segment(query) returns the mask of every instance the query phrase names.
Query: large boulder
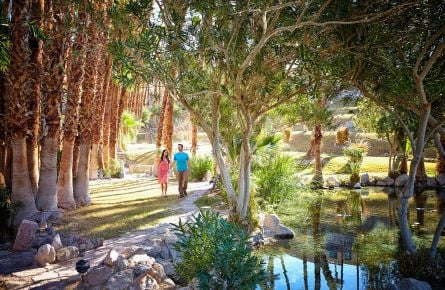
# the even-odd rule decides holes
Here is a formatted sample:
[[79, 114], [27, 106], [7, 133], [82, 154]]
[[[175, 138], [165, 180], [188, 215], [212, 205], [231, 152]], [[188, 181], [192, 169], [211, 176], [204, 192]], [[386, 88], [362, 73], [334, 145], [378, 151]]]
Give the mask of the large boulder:
[[36, 222], [27, 220], [23, 220], [20, 225], [18, 229], [18, 231], [13, 247], [14, 252], [15, 251], [22, 251], [31, 248], [34, 242], [36, 236], [36, 232], [39, 228], [38, 224]]
[[69, 260], [75, 258], [79, 257], [79, 249], [76, 247], [72, 246], [68, 246], [60, 249], [56, 251], [56, 257], [58, 262], [61, 262]]
[[436, 176], [437, 184], [440, 186], [444, 186], [445, 184], [445, 174], [440, 174]]
[[35, 257], [35, 260], [38, 265], [38, 266], [42, 267], [50, 263], [53, 263], [56, 259], [56, 253], [54, 247], [48, 244], [45, 244], [39, 248], [37, 253]]
[[53, 240], [52, 243], [52, 245], [56, 251], [57, 250], [63, 248], [63, 245], [59, 234], [56, 234], [56, 235]]
[[138, 264], [143, 264], [151, 266], [155, 263], [155, 259], [145, 254], [138, 254], [134, 255], [128, 259], [129, 265], [131, 267], [133, 267]]
[[281, 224], [280, 223], [279, 227], [274, 236], [277, 239], [292, 239], [295, 237], [295, 233], [292, 230]]
[[115, 267], [116, 267], [118, 271], [122, 271], [127, 269], [129, 265], [129, 264], [128, 260], [121, 255], [119, 255], [115, 263]]
[[395, 180], [394, 185], [397, 187], [401, 187], [405, 186], [405, 185], [407, 182], [409, 177], [408, 174], [401, 174], [403, 175], [399, 175]]
[[264, 235], [267, 236], [273, 237], [277, 239], [291, 239], [295, 236], [294, 232], [280, 223], [280, 220], [278, 216], [274, 214], [266, 214], [262, 220], [262, 226], [264, 230]]
[[275, 232], [278, 230], [280, 222], [280, 220], [278, 216], [274, 214], [266, 214], [264, 217], [263, 224], [263, 228], [271, 231]]
[[106, 257], [104, 258], [103, 263], [108, 266], [113, 267], [114, 264], [117, 260], [119, 256], [119, 253], [113, 249], [111, 249], [108, 253]]
[[102, 284], [108, 281], [113, 274], [113, 270], [110, 266], [102, 265], [104, 266], [99, 266], [91, 268], [83, 277], [83, 281], [90, 286], [97, 286]]
[[113, 275], [108, 281], [105, 286], [105, 289], [110, 290], [124, 290], [129, 288], [133, 281], [133, 276], [134, 274], [132, 269], [126, 269], [128, 270], [121, 271]]
[[365, 173], [361, 175], [360, 180], [360, 184], [364, 186], [368, 185], [370, 178], [368, 173]]

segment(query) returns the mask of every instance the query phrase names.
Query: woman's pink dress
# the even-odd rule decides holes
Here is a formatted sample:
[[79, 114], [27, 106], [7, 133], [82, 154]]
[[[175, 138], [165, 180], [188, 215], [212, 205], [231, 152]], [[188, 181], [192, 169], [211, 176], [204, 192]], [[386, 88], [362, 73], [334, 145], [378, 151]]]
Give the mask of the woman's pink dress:
[[169, 162], [166, 160], [162, 160], [164, 161], [160, 161], [159, 165], [158, 178], [160, 183], [167, 183], [168, 181], [168, 180]]

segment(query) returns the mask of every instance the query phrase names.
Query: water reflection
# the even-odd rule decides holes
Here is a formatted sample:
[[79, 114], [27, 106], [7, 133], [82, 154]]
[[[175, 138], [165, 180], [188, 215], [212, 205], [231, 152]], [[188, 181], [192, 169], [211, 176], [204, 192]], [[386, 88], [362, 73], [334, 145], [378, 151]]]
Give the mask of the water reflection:
[[[390, 188], [367, 188], [360, 190], [321, 191], [303, 194], [296, 199], [281, 207], [278, 212], [283, 222], [295, 230], [298, 236], [293, 240], [265, 250], [265, 258], [269, 280], [263, 285], [259, 285], [256, 289], [383, 289], [387, 284], [396, 279], [394, 262], [399, 241], [397, 208], [400, 203], [401, 193]], [[424, 191], [417, 193], [410, 201], [410, 211], [417, 214], [409, 214], [408, 218], [414, 234], [420, 239], [425, 239], [430, 243], [445, 202], [445, 192]]]

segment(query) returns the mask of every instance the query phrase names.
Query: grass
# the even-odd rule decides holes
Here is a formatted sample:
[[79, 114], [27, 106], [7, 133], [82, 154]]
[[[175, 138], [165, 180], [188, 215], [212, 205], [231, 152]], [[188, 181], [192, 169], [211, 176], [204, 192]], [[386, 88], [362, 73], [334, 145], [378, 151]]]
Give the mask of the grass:
[[212, 195], [214, 196], [209, 195], [205, 195], [200, 197], [194, 202], [196, 206], [201, 207], [208, 207], [206, 206], [212, 207], [221, 204], [222, 200], [223, 201], [221, 196], [217, 195]]
[[90, 188], [92, 205], [65, 212], [56, 226], [57, 230], [64, 233], [89, 238], [93, 238], [100, 237], [106, 239], [118, 237], [136, 230], [141, 230], [160, 223], [163, 218], [179, 214], [182, 212], [178, 206], [179, 200], [176, 194], [176, 187], [170, 185], [167, 198], [161, 198], [159, 185], [155, 179], [150, 180], [144, 179], [145, 180], [116, 181], [91, 185]]

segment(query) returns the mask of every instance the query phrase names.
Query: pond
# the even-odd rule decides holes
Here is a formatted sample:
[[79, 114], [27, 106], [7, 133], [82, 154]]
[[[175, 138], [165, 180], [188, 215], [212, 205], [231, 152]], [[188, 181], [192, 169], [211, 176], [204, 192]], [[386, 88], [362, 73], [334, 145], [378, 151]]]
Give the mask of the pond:
[[[387, 284], [398, 279], [397, 254], [400, 250], [400, 245], [397, 210], [400, 193], [392, 188], [363, 188], [359, 190], [347, 190], [343, 189], [300, 192], [296, 197], [282, 205], [276, 211], [283, 223], [292, 229], [297, 234], [295, 239], [266, 247], [261, 250], [264, 257], [265, 267], [268, 279], [263, 285], [259, 285], [256, 289], [384, 289]], [[445, 204], [445, 191], [423, 191], [416, 194], [410, 201], [409, 220], [415, 241], [429, 245]], [[443, 249], [445, 242], [442, 237], [438, 247]]]

